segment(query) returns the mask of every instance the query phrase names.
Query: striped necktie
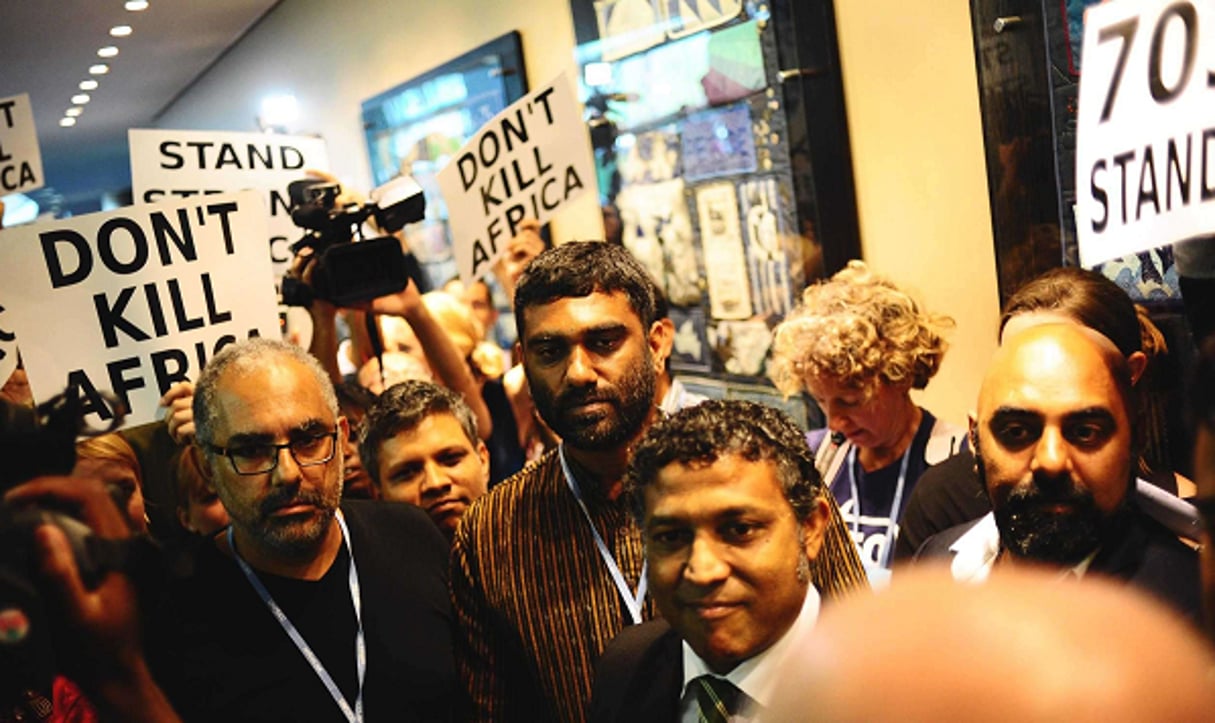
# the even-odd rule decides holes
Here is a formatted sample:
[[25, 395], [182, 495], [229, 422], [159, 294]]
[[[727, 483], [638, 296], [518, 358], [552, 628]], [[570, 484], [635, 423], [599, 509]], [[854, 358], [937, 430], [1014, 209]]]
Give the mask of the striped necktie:
[[702, 675], [692, 681], [699, 709], [699, 723], [728, 723], [731, 715], [735, 713], [739, 695], [741, 691], [727, 680], [712, 675]]

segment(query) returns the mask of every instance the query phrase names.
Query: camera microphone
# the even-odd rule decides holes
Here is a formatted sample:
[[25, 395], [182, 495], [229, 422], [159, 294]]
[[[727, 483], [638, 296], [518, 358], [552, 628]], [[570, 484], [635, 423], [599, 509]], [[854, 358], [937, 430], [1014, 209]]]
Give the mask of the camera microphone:
[[841, 432], [831, 432], [831, 438], [832, 442], [836, 445], [842, 445], [846, 440], [846, 436]]

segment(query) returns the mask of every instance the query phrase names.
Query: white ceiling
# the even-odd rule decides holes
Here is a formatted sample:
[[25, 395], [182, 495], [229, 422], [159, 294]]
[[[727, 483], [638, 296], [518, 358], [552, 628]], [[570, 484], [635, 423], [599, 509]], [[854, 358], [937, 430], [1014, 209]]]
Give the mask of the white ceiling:
[[[148, 9], [140, 12], [125, 11], [123, 0], [7, 0], [0, 15], [0, 98], [28, 92], [33, 109], [48, 183], [69, 207], [102, 189], [111, 191], [129, 185], [126, 130], [133, 127], [150, 127], [161, 112], [281, 0], [150, 0]], [[58, 124], [82, 80], [89, 78], [88, 67], [97, 62], [108, 62], [112, 71], [98, 78], [99, 84], [74, 127], [64, 129]], [[119, 56], [106, 60], [97, 57], [97, 49], [110, 44], [120, 48]], [[126, 24], [134, 28], [131, 36], [111, 39], [110, 27]], [[55, 193], [45, 191], [38, 200], [55, 202]]]

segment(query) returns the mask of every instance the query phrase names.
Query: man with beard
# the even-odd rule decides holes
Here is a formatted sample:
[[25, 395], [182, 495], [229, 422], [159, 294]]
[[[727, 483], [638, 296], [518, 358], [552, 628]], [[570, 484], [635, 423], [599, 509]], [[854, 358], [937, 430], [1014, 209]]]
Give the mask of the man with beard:
[[1034, 562], [1062, 568], [1064, 577], [1100, 574], [1119, 578], [1154, 595], [1196, 621], [1200, 619], [1197, 555], [1164, 527], [1141, 512], [1133, 497], [1136, 420], [1129, 368], [1123, 355], [1102, 335], [1074, 324], [1048, 324], [1027, 329], [1005, 342], [990, 365], [981, 388], [976, 418], [971, 419], [971, 436], [978, 472], [993, 506], [993, 513], [928, 538], [916, 559], [952, 556], [951, 572], [957, 580], [982, 581], [996, 566]]
[[671, 349], [670, 329], [655, 318], [654, 286], [643, 267], [622, 247], [596, 242], [570, 242], [544, 252], [531, 262], [518, 282], [514, 302], [520, 352], [537, 411], [564, 442], [472, 505], [457, 529], [452, 548], [452, 596], [461, 632], [457, 639], [457, 665], [472, 698], [477, 720], [584, 721], [595, 659], [620, 628], [653, 616], [653, 603], [646, 599], [641, 538], [621, 493], [630, 447], [656, 415], [655, 381]]
[[343, 440], [349, 429], [327, 375], [314, 358], [292, 344], [252, 338], [226, 348], [205, 367], [196, 385], [193, 409], [201, 472], [226, 507], [232, 524], [200, 550], [191, 575], [168, 586], [147, 639], [153, 672], [186, 720], [444, 720], [453, 717], [458, 688], [452, 650], [450, 604], [446, 589], [446, 544], [424, 513], [408, 505], [360, 500], [342, 502]]

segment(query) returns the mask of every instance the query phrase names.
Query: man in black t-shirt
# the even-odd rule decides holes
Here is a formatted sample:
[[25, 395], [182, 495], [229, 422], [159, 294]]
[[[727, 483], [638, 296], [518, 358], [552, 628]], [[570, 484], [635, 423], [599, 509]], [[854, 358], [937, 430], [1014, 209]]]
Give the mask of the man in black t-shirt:
[[194, 416], [203, 472], [228, 510], [232, 526], [198, 551], [193, 574], [170, 584], [146, 638], [153, 672], [177, 710], [188, 720], [445, 720], [453, 717], [457, 690], [451, 644], [451, 619], [446, 587], [446, 544], [425, 515], [409, 506], [356, 500], [341, 503], [342, 449], [338, 441], [348, 430], [325, 372], [305, 351], [281, 342], [254, 339], [226, 348], [206, 366], [195, 388]]

